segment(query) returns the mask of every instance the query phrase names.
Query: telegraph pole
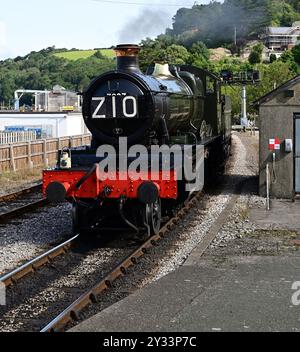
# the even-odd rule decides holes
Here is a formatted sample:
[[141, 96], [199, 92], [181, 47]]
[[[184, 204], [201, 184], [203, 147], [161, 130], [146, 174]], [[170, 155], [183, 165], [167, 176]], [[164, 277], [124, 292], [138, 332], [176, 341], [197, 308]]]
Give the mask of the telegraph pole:
[[241, 114], [241, 125], [247, 127], [248, 127], [247, 109], [247, 94], [246, 85], [243, 85], [242, 88], [242, 97], [241, 95], [242, 100], [241, 107], [242, 107]]
[[234, 30], [234, 43], [236, 47], [237, 45], [237, 28], [235, 25]]

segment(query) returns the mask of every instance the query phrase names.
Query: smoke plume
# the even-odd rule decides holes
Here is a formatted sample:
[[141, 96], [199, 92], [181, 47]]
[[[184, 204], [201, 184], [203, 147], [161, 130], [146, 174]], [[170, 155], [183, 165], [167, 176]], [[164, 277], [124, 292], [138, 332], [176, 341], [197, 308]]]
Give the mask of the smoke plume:
[[165, 30], [171, 23], [171, 16], [167, 12], [159, 10], [143, 9], [136, 18], [131, 18], [125, 25], [119, 33], [119, 39], [118, 37], [120, 43], [139, 42], [143, 39], [147, 37], [153, 37], [165, 32]]

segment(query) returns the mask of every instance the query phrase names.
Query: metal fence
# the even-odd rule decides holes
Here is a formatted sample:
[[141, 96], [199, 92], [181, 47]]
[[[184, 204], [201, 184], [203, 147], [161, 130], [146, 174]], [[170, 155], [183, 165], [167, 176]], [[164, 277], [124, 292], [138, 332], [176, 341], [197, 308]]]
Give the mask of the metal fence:
[[91, 141], [91, 135], [88, 134], [76, 136], [56, 138], [52, 139], [47, 139], [17, 143], [13, 143], [4, 145], [0, 145], [0, 172], [16, 171], [41, 166], [53, 166], [56, 164], [58, 156], [58, 151], [65, 147], [69, 148], [89, 145]]
[[7, 144], [23, 142], [34, 141], [38, 138], [37, 137], [36, 131], [20, 131], [18, 132], [0, 132], [0, 145]]

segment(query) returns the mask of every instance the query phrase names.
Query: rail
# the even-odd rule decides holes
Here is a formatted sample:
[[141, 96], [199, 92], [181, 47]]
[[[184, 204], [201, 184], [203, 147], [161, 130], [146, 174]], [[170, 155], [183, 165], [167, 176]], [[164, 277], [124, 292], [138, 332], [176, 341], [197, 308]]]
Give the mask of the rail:
[[34, 259], [29, 261], [18, 268], [0, 277], [0, 281], [7, 287], [12, 285], [13, 283], [22, 278], [26, 275], [35, 271], [39, 268], [50, 262], [55, 258], [67, 252], [68, 249], [72, 246], [75, 241], [79, 236], [78, 234], [70, 239], [50, 250]]
[[170, 220], [160, 231], [158, 235], [153, 236], [145, 242], [137, 249], [136, 249], [93, 287], [82, 295], [73, 303], [41, 330], [41, 332], [58, 332], [64, 330], [69, 323], [80, 318], [79, 315], [84, 308], [97, 301], [97, 296], [111, 287], [113, 282], [119, 278], [126, 275], [128, 269], [136, 264], [138, 259], [144, 256], [150, 248], [158, 245], [159, 241], [163, 238], [172, 230], [177, 226], [179, 222], [183, 219], [190, 209], [197, 205], [203, 196], [203, 192], [199, 192], [177, 213], [175, 217]]

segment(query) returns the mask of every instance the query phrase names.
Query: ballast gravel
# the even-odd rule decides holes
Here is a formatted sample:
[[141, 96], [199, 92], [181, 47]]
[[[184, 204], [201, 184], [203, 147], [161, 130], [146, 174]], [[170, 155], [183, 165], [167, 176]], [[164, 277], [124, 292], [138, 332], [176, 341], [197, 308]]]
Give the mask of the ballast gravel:
[[12, 220], [9, 224], [0, 225], [0, 275], [15, 268], [19, 265], [41, 254], [51, 248], [55, 244], [69, 238], [72, 234], [71, 225], [71, 210], [69, 204], [63, 204], [56, 207], [50, 207], [44, 208], [33, 213], [27, 214], [21, 217], [16, 220]]

